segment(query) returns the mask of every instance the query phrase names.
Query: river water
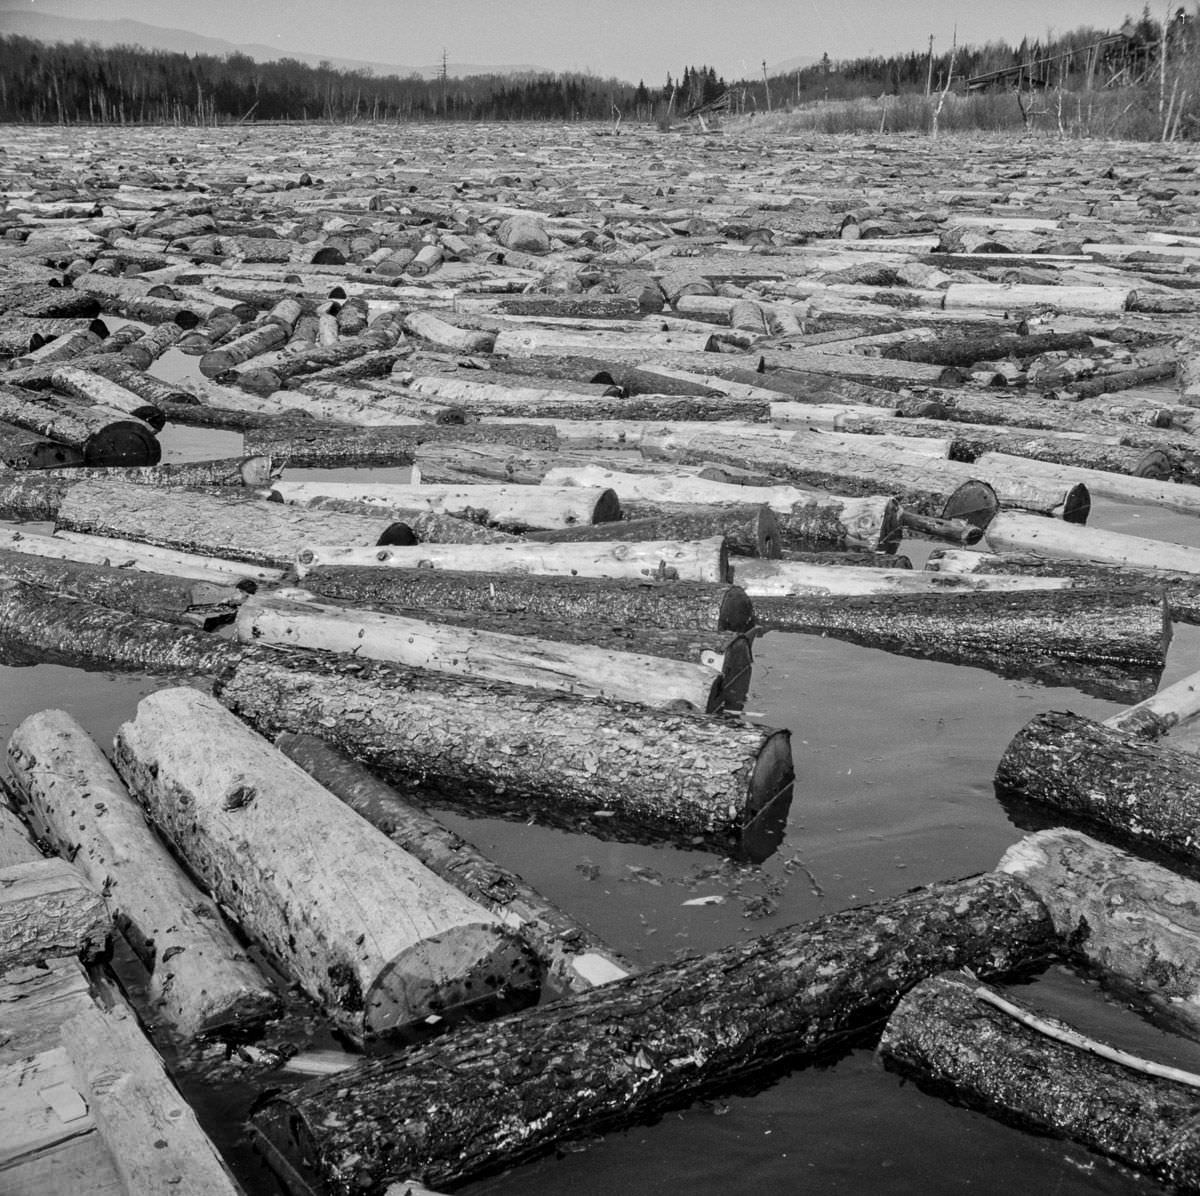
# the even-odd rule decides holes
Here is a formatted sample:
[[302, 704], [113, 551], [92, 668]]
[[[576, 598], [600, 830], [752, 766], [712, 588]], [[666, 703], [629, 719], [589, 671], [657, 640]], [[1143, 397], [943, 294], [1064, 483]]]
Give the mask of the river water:
[[[983, 670], [905, 658], [816, 636], [773, 633], [758, 642], [748, 711], [755, 720], [791, 729], [797, 778], [789, 825], [781, 849], [761, 867], [737, 866], [705, 853], [619, 843], [532, 825], [445, 814], [450, 826], [588, 924], [613, 946], [643, 966], [702, 951], [921, 885], [988, 870], [1024, 831], [995, 798], [991, 779], [1004, 746], [1023, 724], [1044, 709], [1066, 709], [1100, 719], [1119, 707], [1075, 691], [1000, 678]], [[864, 1047], [828, 1065], [798, 1069], [761, 1089], [694, 1106], [649, 1125], [567, 1147], [563, 1153], [462, 1189], [473, 1196], [547, 1196], [569, 1190], [576, 1196], [685, 1191], [695, 1196], [732, 1196], [786, 1192], [904, 1194], [1041, 1192], [1060, 1194], [1146, 1192], [1155, 1186], [1069, 1144], [1028, 1134], [931, 1096], [884, 1070]], [[142, 695], [170, 681], [45, 666], [0, 669], [0, 733], [5, 739], [27, 714], [53, 705], [70, 711], [107, 747]], [[1158, 1030], [1065, 969], [1055, 968], [1025, 991], [1040, 1007], [1150, 1057], [1200, 1070], [1200, 1048]], [[274, 1190], [237, 1137], [248, 1094], [190, 1094], [251, 1192]], [[1100, 501], [1093, 509], [1092, 525], [1200, 545], [1200, 520]], [[169, 428], [162, 436], [166, 460], [197, 459], [241, 452], [240, 435]], [[1176, 626], [1164, 684], [1200, 668], [1200, 630]], [[919, 568], [929, 544], [905, 544]], [[699, 896], [720, 899], [712, 904], [685, 905]]]

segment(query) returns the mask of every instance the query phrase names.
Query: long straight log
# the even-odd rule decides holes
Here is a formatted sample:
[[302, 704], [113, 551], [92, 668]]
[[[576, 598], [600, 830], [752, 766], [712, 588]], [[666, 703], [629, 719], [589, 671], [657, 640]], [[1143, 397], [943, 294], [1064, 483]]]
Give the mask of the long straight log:
[[[886, 1026], [879, 1050], [887, 1065], [943, 1091], [951, 1090], [956, 1100], [1035, 1131], [1072, 1139], [1187, 1193], [1200, 1190], [1200, 1148], [1196, 1143], [1200, 1117], [1200, 1096], [1193, 1087], [1141, 1073], [1029, 1027], [979, 994], [999, 995], [971, 978], [947, 974], [918, 985], [899, 1005]], [[1044, 1016], [1038, 1020], [1061, 1034], [1071, 1029]], [[1006, 998], [1010, 1007], [1029, 1016], [1027, 1007]]]
[[278, 737], [275, 746], [309, 773], [314, 779], [433, 872], [500, 917], [530, 944], [545, 968], [549, 983], [561, 994], [584, 991], [634, 973], [638, 969], [595, 936], [588, 928], [559, 909], [514, 873], [492, 862], [482, 852], [408, 801], [363, 766], [315, 736], [287, 732]]
[[1006, 358], [1028, 358], [1051, 352], [1067, 352], [1092, 349], [1093, 338], [1081, 332], [1022, 335], [1010, 333], [939, 339], [930, 341], [908, 339], [901, 343], [883, 348], [882, 357], [943, 365], [970, 366], [977, 362]]
[[710, 714], [723, 708], [721, 675], [709, 666], [620, 651], [438, 623], [429, 619], [317, 602], [305, 591], [289, 591], [286, 596], [270, 595], [255, 597], [238, 612], [237, 633], [242, 643], [261, 643], [347, 653], [445, 674], [508, 682], [533, 688], [615, 700], [661, 708], [690, 708]]
[[774, 817], [791, 802], [792, 766], [787, 732], [609, 702], [588, 701], [494, 682], [468, 681], [364, 660], [297, 654], [251, 662], [220, 683], [219, 697], [264, 734], [320, 728], [323, 737], [366, 763], [398, 777], [410, 776], [454, 803], [476, 802], [509, 814], [537, 812], [553, 820], [570, 823], [605, 812], [596, 822], [662, 837], [741, 849], [760, 814]]
[[1047, 712], [1030, 721], [1009, 743], [997, 767], [995, 781], [998, 789], [1102, 826], [1122, 838], [1149, 845], [1190, 862], [1197, 861], [1200, 835], [1200, 787], [1197, 783], [1194, 754], [1152, 744], [1133, 731], [1121, 731], [1067, 712]]
[[673, 581], [723, 582], [729, 579], [728, 551], [723, 536], [694, 541], [588, 542], [551, 545], [529, 542], [466, 545], [426, 543], [413, 546], [365, 548], [307, 544], [296, 552], [295, 567], [302, 580], [314, 569], [330, 566], [388, 569], [413, 569], [499, 572]]
[[394, 1177], [412, 1174], [435, 1186], [459, 1183], [544, 1153], [561, 1141], [646, 1120], [706, 1093], [730, 1088], [757, 1070], [816, 1057], [876, 1022], [919, 980], [942, 969], [968, 966], [990, 976], [1040, 966], [1055, 949], [1056, 937], [1040, 902], [1018, 882], [996, 874], [923, 890], [786, 929], [697, 958], [670, 964], [579, 996], [363, 1065], [328, 1080], [314, 1081], [277, 1098], [255, 1117], [256, 1131], [312, 1167], [334, 1190], [382, 1193]]
[[121, 411], [148, 424], [156, 432], [161, 431], [165, 420], [158, 408], [144, 400], [140, 396], [107, 377], [91, 371], [70, 366], [64, 366], [54, 371], [52, 381], [56, 390], [83, 400], [87, 403], [114, 411]]
[[752, 597], [799, 595], [821, 597], [897, 594], [930, 595], [930, 606], [936, 606], [935, 595], [985, 591], [1006, 592], [1025, 590], [1064, 590], [1074, 587], [1072, 579], [1041, 576], [949, 573], [818, 564], [793, 560], [738, 560], [731, 563], [735, 580]]
[[69, 714], [51, 709], [25, 718], [8, 742], [7, 760], [25, 817], [38, 835], [76, 865], [104, 896], [117, 924], [149, 973], [149, 996], [155, 1013], [183, 1041], [217, 1031], [260, 1024], [278, 1008], [278, 998], [227, 927], [215, 903], [188, 880], [153, 833], [98, 746]]
[[304, 577], [305, 588], [328, 597], [399, 610], [424, 609], [513, 613], [589, 626], [606, 623], [641, 628], [746, 631], [755, 623], [753, 609], [741, 587], [724, 584], [592, 578], [568, 575], [530, 575], [414, 568], [381, 569], [347, 566], [313, 567]]
[[755, 596], [755, 610], [763, 628], [828, 635], [910, 656], [985, 667], [1005, 677], [1034, 677], [1052, 684], [1068, 684], [1100, 696], [1135, 701], [1151, 692], [1164, 665], [1170, 631], [1161, 592], [1143, 589], [1134, 591], [1058, 589], [1009, 592], [898, 594], [840, 597], [832, 601], [824, 595]]
[[528, 1003], [538, 993], [532, 958], [527, 948], [494, 915], [464, 897], [375, 830], [216, 701], [192, 688], [159, 690], [139, 703], [136, 718], [118, 728], [113, 759], [125, 783], [216, 896], [232, 908], [241, 922], [347, 1033], [360, 1040], [410, 1033], [430, 1016], [450, 1020]]
[[412, 541], [411, 533], [384, 515], [374, 519], [330, 512], [309, 511], [236, 494], [232, 496], [181, 488], [156, 490], [150, 504], [146, 487], [125, 482], [96, 480], [78, 483], [62, 499], [55, 528], [60, 530], [123, 538], [202, 555], [220, 556], [283, 568], [304, 543], [324, 539], [339, 543], [370, 545]]
[[1015, 876], [1039, 894], [1072, 956], [1117, 990], [1188, 1036], [1200, 1038], [1200, 883], [1162, 865], [1142, 859], [1066, 827], [1057, 827], [1027, 836], [1006, 851], [996, 870]]

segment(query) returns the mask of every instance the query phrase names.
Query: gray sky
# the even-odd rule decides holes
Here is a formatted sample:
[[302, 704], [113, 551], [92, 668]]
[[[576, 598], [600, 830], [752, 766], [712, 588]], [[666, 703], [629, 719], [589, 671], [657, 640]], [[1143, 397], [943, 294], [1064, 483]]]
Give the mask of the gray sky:
[[[1141, 0], [755, 0], [167, 0], [0, 0], [0, 8], [30, 7], [50, 13], [90, 19], [128, 18], [243, 43], [261, 43], [335, 57], [418, 66], [439, 62], [444, 48], [451, 62], [486, 64], [533, 64], [556, 70], [585, 70], [653, 84], [686, 65], [710, 64], [729, 79], [759, 73], [763, 59], [772, 65], [800, 56], [840, 58], [926, 49], [932, 33], [939, 49], [948, 50], [956, 24], [960, 43], [979, 44], [999, 38], [1013, 43], [1081, 27], [1117, 28], [1125, 15], [1141, 13]], [[1150, 10], [1161, 20], [1165, 0], [1154, 0]]]

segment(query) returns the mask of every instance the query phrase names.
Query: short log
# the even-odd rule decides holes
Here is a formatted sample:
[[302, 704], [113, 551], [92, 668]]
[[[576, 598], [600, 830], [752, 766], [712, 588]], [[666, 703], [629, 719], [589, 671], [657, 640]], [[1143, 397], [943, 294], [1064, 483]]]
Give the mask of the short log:
[[310, 995], [322, 1003], [339, 1026], [359, 1041], [410, 1034], [429, 1018], [453, 1021], [470, 1014], [487, 1016], [503, 1004], [519, 1008], [537, 995], [536, 969], [528, 949], [495, 916], [456, 891], [373, 828], [214, 700], [192, 688], [160, 690], [139, 702], [136, 718], [119, 728], [114, 747], [115, 765], [130, 789], [212, 891]]
[[0, 421], [0, 465], [6, 475], [8, 471], [40, 470], [82, 464], [84, 457], [83, 450], [77, 446], [56, 441], [22, 427]]
[[404, 798], [359, 763], [313, 735], [284, 733], [276, 741], [276, 747], [308, 772], [314, 779], [432, 871], [498, 916], [529, 943], [541, 961], [550, 985], [560, 993], [582, 992], [637, 971], [636, 967], [596, 937], [587, 927], [559, 909], [516, 874], [494, 863], [476, 848]]
[[1051, 711], [1033, 718], [1009, 743], [996, 769], [996, 789], [1098, 825], [1124, 840], [1143, 843], [1193, 863], [1200, 857], [1200, 794], [1194, 754], [1150, 743], [1133, 731], [1115, 729], [1071, 713]]
[[669, 964], [578, 996], [306, 1084], [274, 1099], [255, 1118], [255, 1129], [339, 1190], [383, 1193], [392, 1179], [413, 1174], [434, 1187], [460, 1183], [546, 1152], [562, 1141], [650, 1119], [699, 1095], [732, 1088], [755, 1071], [816, 1058], [877, 1022], [918, 980], [945, 968], [970, 967], [990, 976], [1038, 967], [1055, 951], [1056, 936], [1041, 903], [1021, 883], [996, 874], [921, 890], [782, 930], [707, 955]]
[[278, 997], [234, 937], [215, 904], [186, 877], [154, 834], [98, 746], [70, 715], [60, 710], [47, 710], [24, 719], [8, 741], [7, 760], [23, 812], [38, 836], [75, 865], [103, 896], [117, 924], [149, 973], [149, 995], [155, 1015], [181, 1040], [261, 1023], [278, 1008]]
[[787, 732], [620, 703], [592, 701], [494, 682], [470, 681], [364, 660], [291, 652], [244, 663], [216, 692], [231, 708], [266, 735], [319, 728], [321, 736], [371, 766], [419, 782], [458, 804], [473, 802], [525, 818], [532, 812], [577, 827], [581, 815], [613, 827], [612, 834], [628, 831], [738, 850], [761, 813], [786, 809], [791, 794], [792, 764]]
[[[879, 1050], [886, 1064], [959, 1101], [1026, 1128], [1074, 1140], [1184, 1192], [1200, 1189], [1200, 1095], [1195, 1088], [1139, 1072], [1033, 1029], [980, 995], [1000, 996], [973, 979], [945, 974], [918, 985], [897, 1007], [884, 1031]], [[1059, 1021], [1042, 1017], [1038, 1020], [1061, 1034], [1073, 1033]], [[1031, 1010], [1007, 996], [1010, 1007], [1029, 1017]]]
[[111, 917], [101, 894], [68, 861], [57, 859], [38, 859], [0, 867], [0, 974], [14, 968], [41, 963], [48, 958], [97, 955], [105, 950], [111, 925]]

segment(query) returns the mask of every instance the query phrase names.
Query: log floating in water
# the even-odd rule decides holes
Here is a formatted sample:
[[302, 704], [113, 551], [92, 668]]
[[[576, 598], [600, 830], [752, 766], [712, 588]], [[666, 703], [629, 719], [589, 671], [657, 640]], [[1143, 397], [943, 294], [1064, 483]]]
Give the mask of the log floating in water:
[[1067, 578], [937, 573], [866, 567], [856, 568], [853, 563], [835, 566], [792, 560], [769, 561], [739, 560], [732, 563], [734, 579], [752, 598], [789, 595], [819, 597], [880, 595], [895, 594], [928, 595], [931, 608], [936, 606], [934, 595], [989, 591], [1008, 592], [1027, 590], [1061, 590], [1071, 588], [1073, 583]]
[[1020, 883], [996, 874], [922, 890], [785, 929], [707, 955], [670, 964], [579, 996], [451, 1036], [301, 1087], [278, 1097], [255, 1117], [255, 1129], [336, 1189], [382, 1194], [393, 1178], [410, 1174], [441, 1187], [524, 1161], [570, 1138], [643, 1121], [706, 1092], [730, 1088], [757, 1070], [817, 1057], [877, 1021], [916, 982], [944, 968], [970, 967], [991, 976], [1040, 966], [1056, 948], [1056, 936], [1041, 903]]
[[72, 860], [103, 895], [118, 925], [149, 972], [149, 994], [155, 1013], [185, 1042], [199, 1035], [262, 1023], [278, 1007], [278, 998], [226, 926], [216, 906], [182, 872], [144, 822], [144, 818], [96, 744], [68, 713], [49, 709], [24, 719], [9, 740], [6, 758], [29, 825], [60, 854]]
[[1195, 717], [1200, 713], [1200, 674], [1192, 673], [1141, 702], [1104, 720], [1104, 725], [1120, 730], [1133, 731], [1148, 739], [1159, 738], [1174, 727]]
[[519, 1007], [536, 996], [537, 984], [528, 950], [494, 915], [464, 897], [374, 829], [213, 699], [191, 688], [160, 690], [139, 702], [136, 718], [118, 728], [114, 762], [129, 788], [218, 898], [233, 908], [240, 921], [346, 1032], [359, 1039], [412, 1033], [427, 1018], [458, 1020], [465, 1015], [494, 1012], [498, 1004]]
[[597, 829], [625, 830], [702, 845], [743, 848], [760, 816], [777, 818], [791, 800], [792, 766], [787, 732], [612, 702], [591, 701], [493, 682], [470, 681], [363, 660], [292, 653], [248, 662], [218, 687], [221, 699], [264, 734], [320, 728], [322, 736], [366, 763], [397, 777], [409, 777], [458, 805], [474, 801], [509, 815], [534, 813], [577, 827], [580, 817], [592, 817]]
[[16, 425], [0, 422], [0, 467], [4, 467], [0, 479], [0, 485], [4, 484], [9, 475], [8, 471], [41, 470], [66, 466], [82, 465], [84, 454], [80, 447], [56, 441]]
[[[951, 1091], [957, 1099], [1022, 1126], [1070, 1138], [1184, 1191], [1200, 1190], [1200, 1147], [1196, 1145], [1200, 1113], [1200, 1094], [1192, 1087], [1142, 1073], [1031, 1028], [979, 994], [1000, 995], [974, 980], [945, 974], [919, 984], [900, 1002], [886, 1026], [879, 1050], [886, 1063], [940, 1091]], [[1054, 1019], [1039, 1018], [1060, 1035], [1074, 1033]], [[1009, 999], [1009, 1006], [1028, 1016], [1030, 1011]]]
[[1056, 589], [1035, 591], [872, 595], [831, 598], [819, 595], [755, 596], [755, 611], [763, 628], [824, 634], [906, 655], [985, 667], [1004, 676], [1033, 677], [1053, 684], [1069, 684], [1094, 694], [1127, 701], [1140, 698], [1152, 689], [1163, 667], [1170, 634], [1162, 594], [1156, 591]]
[[689, 707], [708, 714], [724, 708], [721, 674], [707, 665], [602, 648], [439, 623], [430, 619], [316, 602], [305, 591], [288, 591], [288, 596], [268, 595], [251, 599], [238, 613], [237, 630], [240, 641], [348, 653], [441, 673], [492, 680], [591, 697], [607, 698], [654, 707]]
[[1193, 863], [1200, 857], [1200, 792], [1194, 754], [1150, 743], [1133, 731], [1119, 730], [1067, 712], [1046, 712], [1029, 721], [1008, 744], [994, 776], [997, 789], [1101, 826], [1123, 839], [1144, 843]]
[[996, 869], [1016, 877], [1039, 894], [1071, 955], [1137, 1002], [1191, 1037], [1200, 1037], [1200, 884], [1170, 869], [1124, 852], [1070, 828], [1057, 827], [1027, 836], [1007, 850]]
[[636, 968], [512, 872], [496, 864], [462, 838], [413, 805], [357, 762], [313, 735], [289, 733], [279, 736], [275, 746], [307, 771], [313, 778], [436, 874], [497, 915], [529, 942], [545, 967], [550, 984], [562, 993], [581, 992], [633, 973]]

